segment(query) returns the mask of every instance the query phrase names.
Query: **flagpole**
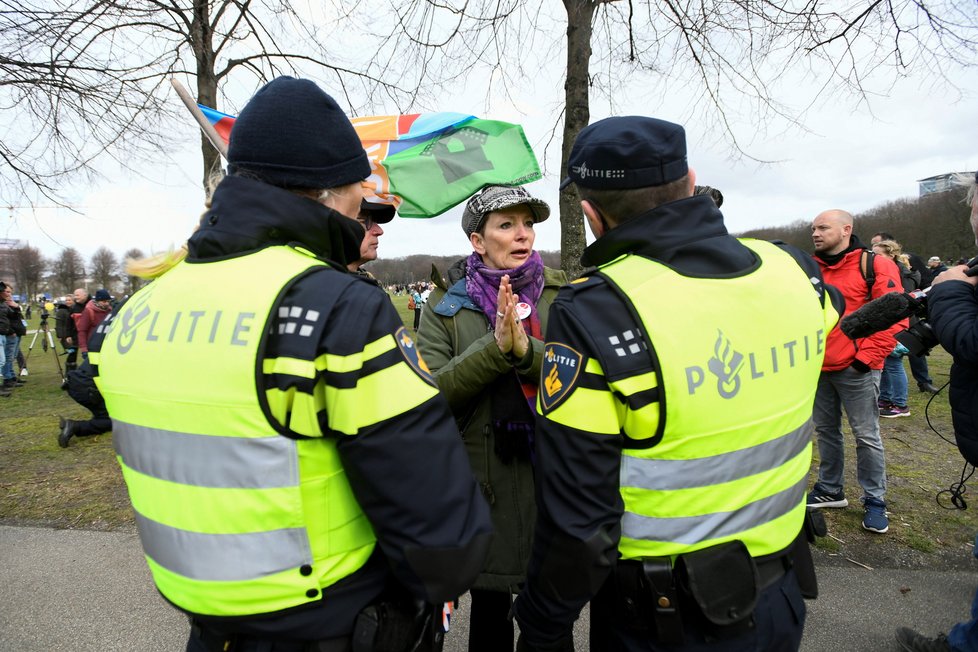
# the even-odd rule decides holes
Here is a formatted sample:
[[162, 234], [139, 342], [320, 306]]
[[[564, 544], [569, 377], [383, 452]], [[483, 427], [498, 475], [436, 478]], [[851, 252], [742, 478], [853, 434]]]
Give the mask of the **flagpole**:
[[227, 160], [227, 145], [216, 131], [184, 86], [175, 78], [171, 78], [171, 83], [180, 98], [197, 121], [203, 133], [222, 156]]

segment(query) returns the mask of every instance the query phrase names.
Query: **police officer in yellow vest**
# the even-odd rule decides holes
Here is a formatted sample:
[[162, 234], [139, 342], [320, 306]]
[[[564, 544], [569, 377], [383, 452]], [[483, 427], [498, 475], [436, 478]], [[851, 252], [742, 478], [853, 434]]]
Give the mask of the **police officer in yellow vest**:
[[591, 600], [591, 650], [794, 650], [800, 643], [806, 610], [796, 571], [814, 579], [804, 528], [806, 483], [811, 461], [812, 407], [826, 336], [841, 312], [840, 296], [822, 285], [817, 268], [800, 249], [729, 236], [713, 198], [693, 195], [695, 176], [687, 164], [684, 128], [646, 116], [602, 119], [581, 131], [571, 151], [567, 184], [575, 183], [595, 242], [586, 249], [582, 262], [597, 269], [562, 289], [550, 312], [538, 402], [537, 468], [538, 520], [527, 584], [514, 605], [522, 651], [573, 650], [571, 627], [585, 603]]
[[193, 618], [188, 650], [350, 651], [374, 649], [376, 637], [401, 635], [386, 626], [395, 621], [414, 636], [432, 613], [418, 604], [437, 605], [431, 629], [441, 626], [441, 604], [465, 592], [482, 568], [492, 530], [488, 510], [471, 473], [449, 409], [385, 293], [373, 282], [347, 272], [344, 266], [357, 258], [364, 231], [355, 219], [362, 197], [361, 181], [371, 173], [368, 161], [351, 123], [333, 99], [310, 81], [281, 76], [264, 86], [241, 111], [232, 132], [228, 157], [230, 175], [221, 181], [188, 246], [188, 257], [137, 293], [108, 322], [89, 353], [113, 423], [114, 441], [149, 567], [161, 595]]

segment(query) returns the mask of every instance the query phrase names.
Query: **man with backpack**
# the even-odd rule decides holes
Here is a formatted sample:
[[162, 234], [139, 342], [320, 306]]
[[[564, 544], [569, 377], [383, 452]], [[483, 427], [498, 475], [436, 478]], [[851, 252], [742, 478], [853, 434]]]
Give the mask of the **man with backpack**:
[[[894, 334], [908, 326], [905, 318], [884, 330], [854, 341], [836, 328], [827, 336], [825, 356], [814, 403], [813, 414], [820, 457], [818, 479], [808, 496], [808, 508], [843, 508], [849, 505], [843, 490], [844, 445], [841, 424], [843, 407], [856, 441], [857, 479], [863, 489], [864, 529], [883, 534], [889, 529], [885, 501], [886, 481], [884, 453], [879, 426], [879, 391], [881, 371], [886, 358], [894, 348]], [[853, 216], [845, 211], [828, 209], [814, 219], [812, 226], [815, 259], [820, 265], [824, 281], [840, 290], [846, 301], [845, 315], [852, 313], [869, 301], [890, 292], [899, 292], [903, 289], [898, 268], [892, 260], [869, 252], [853, 232]]]

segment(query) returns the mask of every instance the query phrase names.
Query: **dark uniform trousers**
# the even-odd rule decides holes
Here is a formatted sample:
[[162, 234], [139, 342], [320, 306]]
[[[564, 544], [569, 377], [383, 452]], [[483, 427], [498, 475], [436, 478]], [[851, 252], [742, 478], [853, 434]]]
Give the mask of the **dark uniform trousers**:
[[707, 638], [703, 630], [701, 617], [692, 609], [684, 609], [682, 616], [685, 638], [685, 645], [666, 645], [656, 641], [653, 633], [616, 624], [619, 601], [615, 593], [613, 582], [608, 581], [591, 602], [591, 625], [590, 652], [796, 652], [800, 646], [806, 614], [806, 608], [794, 569], [789, 569], [779, 579], [759, 592], [753, 618], [755, 626], [729, 638]]
[[271, 639], [240, 635], [229, 636], [203, 627], [195, 621], [191, 627], [191, 631], [185, 652], [350, 652], [352, 648], [351, 639], [347, 637], [316, 641], [293, 641], [281, 639]]
[[87, 421], [75, 421], [73, 432], [74, 436], [87, 436], [101, 434], [112, 430], [112, 423], [103, 398], [94, 381], [91, 373], [91, 369], [88, 365], [84, 365], [79, 369], [71, 370], [67, 375], [67, 390], [70, 397], [78, 403], [92, 412], [93, 418]]

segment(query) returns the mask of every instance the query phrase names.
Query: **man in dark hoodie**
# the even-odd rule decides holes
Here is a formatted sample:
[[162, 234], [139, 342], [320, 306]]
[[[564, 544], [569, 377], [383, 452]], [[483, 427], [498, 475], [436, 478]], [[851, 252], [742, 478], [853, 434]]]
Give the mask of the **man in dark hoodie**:
[[[908, 326], [905, 318], [889, 328], [857, 341], [850, 340], [838, 327], [829, 334], [813, 412], [820, 456], [818, 479], [808, 496], [808, 507], [813, 508], [843, 508], [849, 505], [843, 490], [843, 469], [844, 451], [841, 421], [844, 408], [856, 441], [857, 479], [863, 489], [864, 529], [884, 534], [888, 529], [885, 500], [886, 485], [884, 451], [879, 428], [879, 391], [881, 371], [885, 360], [895, 346], [894, 334]], [[815, 255], [826, 283], [834, 286], [843, 294], [846, 303], [845, 314], [853, 312], [869, 301], [886, 293], [903, 291], [899, 269], [889, 257], [870, 255], [853, 231], [853, 216], [845, 211], [832, 209], [822, 212], [813, 220], [812, 231]]]
[[230, 137], [227, 175], [214, 190], [210, 207], [187, 244], [187, 256], [134, 295], [101, 325], [89, 345], [89, 360], [113, 422], [113, 436], [149, 566], [160, 593], [192, 618], [189, 650], [349, 650], [354, 632], [364, 649], [374, 649], [373, 636], [422, 636], [415, 624], [441, 625], [441, 606], [467, 590], [482, 567], [492, 532], [488, 509], [471, 472], [450, 411], [386, 294], [376, 285], [346, 271], [359, 256], [365, 230], [356, 221], [370, 164], [352, 125], [335, 101], [310, 80], [279, 77], [262, 87], [239, 114]]

